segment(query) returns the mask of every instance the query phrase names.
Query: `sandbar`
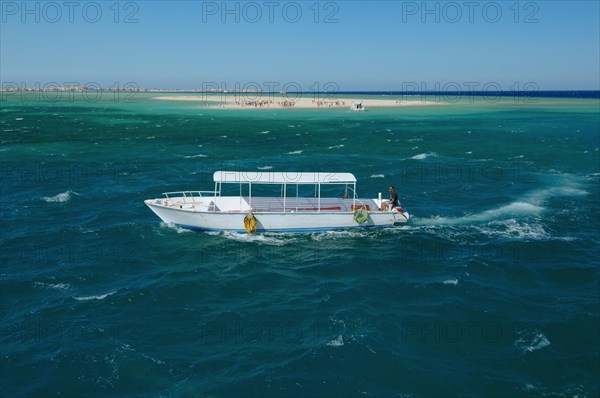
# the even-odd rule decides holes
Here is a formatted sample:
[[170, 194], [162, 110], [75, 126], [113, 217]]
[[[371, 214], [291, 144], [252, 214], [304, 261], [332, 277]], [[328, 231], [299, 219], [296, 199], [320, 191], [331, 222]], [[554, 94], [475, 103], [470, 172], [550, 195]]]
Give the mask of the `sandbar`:
[[407, 99], [377, 99], [343, 98], [334, 97], [324, 98], [306, 98], [291, 94], [280, 94], [266, 95], [247, 93], [224, 93], [220, 94], [175, 96], [165, 96], [153, 97], [157, 100], [180, 101], [188, 101], [203, 102], [205, 106], [209, 108], [228, 109], [311, 109], [346, 108], [350, 109], [353, 104], [362, 103], [363, 108], [380, 107], [428, 106], [433, 105], [440, 105], [440, 102], [427, 101], [419, 100], [418, 97]]

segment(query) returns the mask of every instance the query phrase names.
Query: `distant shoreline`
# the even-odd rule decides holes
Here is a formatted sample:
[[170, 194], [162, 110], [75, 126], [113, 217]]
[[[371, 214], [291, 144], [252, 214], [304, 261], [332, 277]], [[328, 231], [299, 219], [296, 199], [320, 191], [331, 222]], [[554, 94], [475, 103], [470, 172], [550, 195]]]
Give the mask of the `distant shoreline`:
[[[403, 91], [387, 90], [379, 91], [357, 90], [329, 92], [321, 91], [299, 92], [290, 91], [285, 94], [292, 97], [297, 94], [304, 95], [308, 94], [321, 97], [354, 96], [396, 96], [419, 97], [435, 96], [462, 97], [466, 96], [481, 97], [511, 97], [548, 98], [575, 98], [600, 99], [600, 90], [528, 90], [524, 89], [518, 90], [480, 91], [468, 90], [455, 90], [437, 91], [433, 90], [415, 91]], [[73, 86], [29, 87], [0, 85], [0, 92], [6, 93], [25, 92], [94, 92], [127, 93], [170, 94], [188, 94], [221, 95], [233, 96], [246, 95], [278, 96], [282, 93], [255, 90], [213, 90], [191, 89], [150, 89], [133, 87], [129, 88], [124, 87], [115, 89], [109, 88]]]

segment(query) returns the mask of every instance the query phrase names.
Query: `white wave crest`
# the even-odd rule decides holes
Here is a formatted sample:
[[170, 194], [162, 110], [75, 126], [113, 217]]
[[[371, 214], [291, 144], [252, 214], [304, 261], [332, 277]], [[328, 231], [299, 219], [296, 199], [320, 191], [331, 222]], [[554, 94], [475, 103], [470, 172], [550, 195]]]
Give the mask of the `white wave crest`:
[[517, 333], [517, 338], [514, 343], [515, 346], [522, 350], [523, 353], [532, 352], [543, 348], [550, 345], [550, 342], [544, 334], [536, 330], [522, 330]]
[[328, 346], [336, 347], [343, 346], [344, 344], [343, 336], [341, 335], [339, 335], [339, 336], [334, 339], [333, 339], [328, 342], [327, 343]]
[[418, 154], [410, 158], [410, 159], [417, 160], [422, 160], [427, 158], [428, 157], [434, 157], [438, 155], [435, 153], [420, 153], [422, 154]]
[[458, 285], [458, 279], [448, 279], [450, 280], [446, 280], [442, 282], [443, 284], [448, 285]]
[[296, 154], [300, 154], [304, 151], [302, 150], [296, 150], [298, 151], [293, 151], [287, 153], [289, 154], [293, 154], [291, 155]]
[[110, 292], [105, 294], [93, 296], [75, 297], [74, 298], [75, 300], [80, 301], [97, 300], [101, 300], [116, 293], [116, 291], [112, 292]]
[[261, 167], [257, 167], [258, 170], [269, 170], [273, 168], [273, 166], [265, 166]]
[[344, 146], [344, 144], [339, 144], [341, 145], [329, 146], [328, 149], [336, 149], [343, 148]]
[[374, 174], [369, 177], [371, 178], [383, 178], [386, 176], [383, 174]]
[[51, 197], [44, 197], [41, 199], [49, 203], [63, 203], [69, 201], [72, 197], [72, 195], [79, 195], [78, 193], [68, 190], [70, 191], [63, 192]]
[[183, 157], [187, 159], [198, 158], [204, 158], [209, 156], [202, 154], [196, 154], [198, 155], [193, 155], [185, 156]]

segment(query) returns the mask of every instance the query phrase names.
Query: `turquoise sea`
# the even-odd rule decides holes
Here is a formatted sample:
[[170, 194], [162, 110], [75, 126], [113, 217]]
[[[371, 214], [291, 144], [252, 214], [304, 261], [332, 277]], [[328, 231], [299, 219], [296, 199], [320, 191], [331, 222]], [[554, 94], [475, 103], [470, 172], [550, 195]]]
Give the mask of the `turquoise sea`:
[[[368, 109], [363, 113], [340, 109], [306, 110], [230, 110], [207, 108], [200, 103], [154, 100], [155, 94], [45, 97], [35, 93], [17, 93], [0, 102], [1, 161], [0, 388], [3, 396], [303, 396], [401, 396], [596, 397], [600, 395], [600, 98], [512, 98], [457, 97], [434, 106]], [[395, 184], [403, 205], [413, 216], [410, 225], [394, 228], [303, 234], [235, 234], [190, 232], [162, 223], [142, 202], [168, 191], [213, 189], [212, 174], [215, 170], [330, 171], [355, 173], [360, 196], [373, 197]]]

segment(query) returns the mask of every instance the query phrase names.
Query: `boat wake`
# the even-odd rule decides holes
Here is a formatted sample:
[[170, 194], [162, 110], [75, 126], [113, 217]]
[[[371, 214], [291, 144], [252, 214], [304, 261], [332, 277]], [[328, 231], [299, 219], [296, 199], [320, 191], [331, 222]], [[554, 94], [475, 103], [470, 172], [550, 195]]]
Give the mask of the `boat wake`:
[[483, 223], [501, 219], [530, 216], [534, 216], [540, 214], [545, 208], [526, 202], [519, 201], [497, 208], [484, 211], [480, 213], [473, 214], [456, 217], [445, 217], [435, 216], [430, 218], [424, 219], [415, 218], [414, 215], [412, 220], [414, 225], [451, 225], [464, 224]]
[[290, 242], [290, 234], [286, 233], [273, 233], [249, 234], [226, 231], [212, 231], [206, 233], [213, 236], [219, 236], [223, 238], [240, 242], [263, 244], [273, 246], [283, 246]]
[[164, 228], [173, 230], [180, 234], [185, 233], [190, 233], [194, 231], [188, 229], [182, 228], [174, 224], [170, 223], [161, 222], [160, 225], [161, 228]]
[[545, 207], [547, 200], [558, 197], [576, 197], [588, 194], [588, 192], [580, 188], [578, 184], [572, 183], [571, 185], [535, 190], [526, 194], [518, 200], [500, 207], [483, 211], [483, 212], [455, 217], [450, 217], [434, 216], [430, 218], [420, 219], [417, 217], [413, 217], [412, 221], [414, 225], [446, 225], [469, 224], [484, 223], [501, 220], [514, 219], [541, 215], [547, 208]]

